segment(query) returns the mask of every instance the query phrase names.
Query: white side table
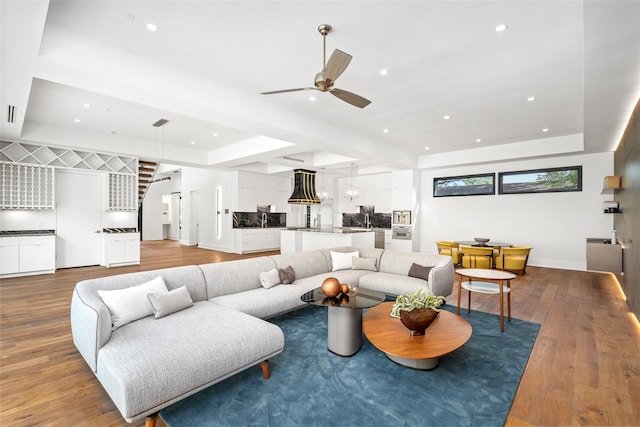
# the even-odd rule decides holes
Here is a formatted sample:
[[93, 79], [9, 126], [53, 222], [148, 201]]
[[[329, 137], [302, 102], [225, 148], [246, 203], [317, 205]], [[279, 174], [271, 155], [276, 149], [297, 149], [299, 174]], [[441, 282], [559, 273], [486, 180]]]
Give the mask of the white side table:
[[[469, 292], [468, 307], [468, 312], [470, 312], [470, 304], [471, 292], [475, 292], [491, 294], [499, 294], [500, 298], [500, 322], [501, 332], [504, 332], [504, 294], [507, 294], [508, 316], [508, 320], [511, 321], [510, 296], [510, 280], [516, 278], [516, 274], [506, 271], [490, 269], [458, 269], [456, 272], [459, 278], [458, 283], [458, 299], [457, 314], [460, 314], [461, 293], [463, 288]], [[463, 278], [468, 279], [463, 282]]]

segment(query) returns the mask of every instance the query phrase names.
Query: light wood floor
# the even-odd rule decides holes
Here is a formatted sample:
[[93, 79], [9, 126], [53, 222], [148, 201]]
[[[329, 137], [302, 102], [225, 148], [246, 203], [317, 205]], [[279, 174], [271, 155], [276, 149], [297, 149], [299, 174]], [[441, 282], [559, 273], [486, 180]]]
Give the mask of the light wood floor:
[[[542, 327], [505, 425], [587, 425], [591, 426], [640, 425], [640, 326], [630, 313], [614, 275], [530, 267], [526, 274], [513, 281], [512, 316], [540, 323]], [[244, 256], [182, 246], [173, 241], [142, 242], [142, 265], [116, 268], [90, 267], [59, 270], [54, 274], [1, 280], [0, 289], [0, 426], [122, 426], [127, 425], [73, 345], [69, 322], [70, 297], [75, 283], [82, 279], [173, 266], [225, 261]], [[471, 309], [498, 313], [498, 297], [473, 294]], [[449, 302], [457, 301], [455, 291]], [[510, 333], [508, 322], [504, 333]]]

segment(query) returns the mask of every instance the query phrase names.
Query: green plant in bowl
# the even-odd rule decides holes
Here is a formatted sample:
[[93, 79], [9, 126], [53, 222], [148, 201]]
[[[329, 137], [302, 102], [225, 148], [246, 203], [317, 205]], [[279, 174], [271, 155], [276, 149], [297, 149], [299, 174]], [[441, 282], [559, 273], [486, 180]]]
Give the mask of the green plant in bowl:
[[436, 296], [432, 293], [428, 293], [422, 289], [418, 289], [417, 291], [408, 295], [398, 295], [390, 313], [391, 317], [400, 318], [400, 311], [411, 311], [417, 309], [424, 309], [428, 308], [440, 312], [440, 306], [445, 302], [445, 298], [441, 296]]

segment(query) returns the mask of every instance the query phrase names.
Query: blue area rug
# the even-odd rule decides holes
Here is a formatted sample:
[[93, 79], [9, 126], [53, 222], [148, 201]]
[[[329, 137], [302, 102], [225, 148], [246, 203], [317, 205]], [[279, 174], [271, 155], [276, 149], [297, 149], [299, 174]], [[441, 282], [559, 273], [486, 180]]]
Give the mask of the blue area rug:
[[[285, 346], [283, 353], [270, 360], [271, 379], [263, 379], [260, 368], [254, 367], [198, 393], [161, 411], [160, 416], [169, 427], [192, 426], [260, 426], [283, 427], [337, 426], [503, 426], [539, 329], [538, 324], [515, 319], [505, 323], [505, 332], [501, 334], [498, 316], [475, 311], [463, 314], [473, 327], [472, 337], [463, 347], [439, 359], [439, 367], [430, 371], [420, 371], [400, 366], [391, 361], [364, 338], [362, 349], [351, 358], [342, 358], [327, 351], [327, 309], [322, 307], [311, 306], [298, 312], [270, 319], [284, 330]], [[447, 310], [455, 312], [455, 307], [445, 306]]]

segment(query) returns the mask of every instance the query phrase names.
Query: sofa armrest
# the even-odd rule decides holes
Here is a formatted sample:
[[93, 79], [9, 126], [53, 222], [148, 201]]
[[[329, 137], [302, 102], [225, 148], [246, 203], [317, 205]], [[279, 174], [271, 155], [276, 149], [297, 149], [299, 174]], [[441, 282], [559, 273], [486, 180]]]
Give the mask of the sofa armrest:
[[441, 257], [442, 259], [437, 266], [433, 267], [429, 273], [428, 280], [430, 290], [434, 295], [446, 297], [452, 293], [454, 282], [454, 276], [455, 274], [453, 261], [451, 257]]
[[97, 372], [97, 358], [99, 349], [108, 341], [111, 335], [111, 316], [108, 309], [102, 302], [98, 296], [87, 292], [83, 292], [77, 285], [73, 292], [71, 303], [70, 317], [72, 334], [74, 344], [80, 353], [93, 371]]

